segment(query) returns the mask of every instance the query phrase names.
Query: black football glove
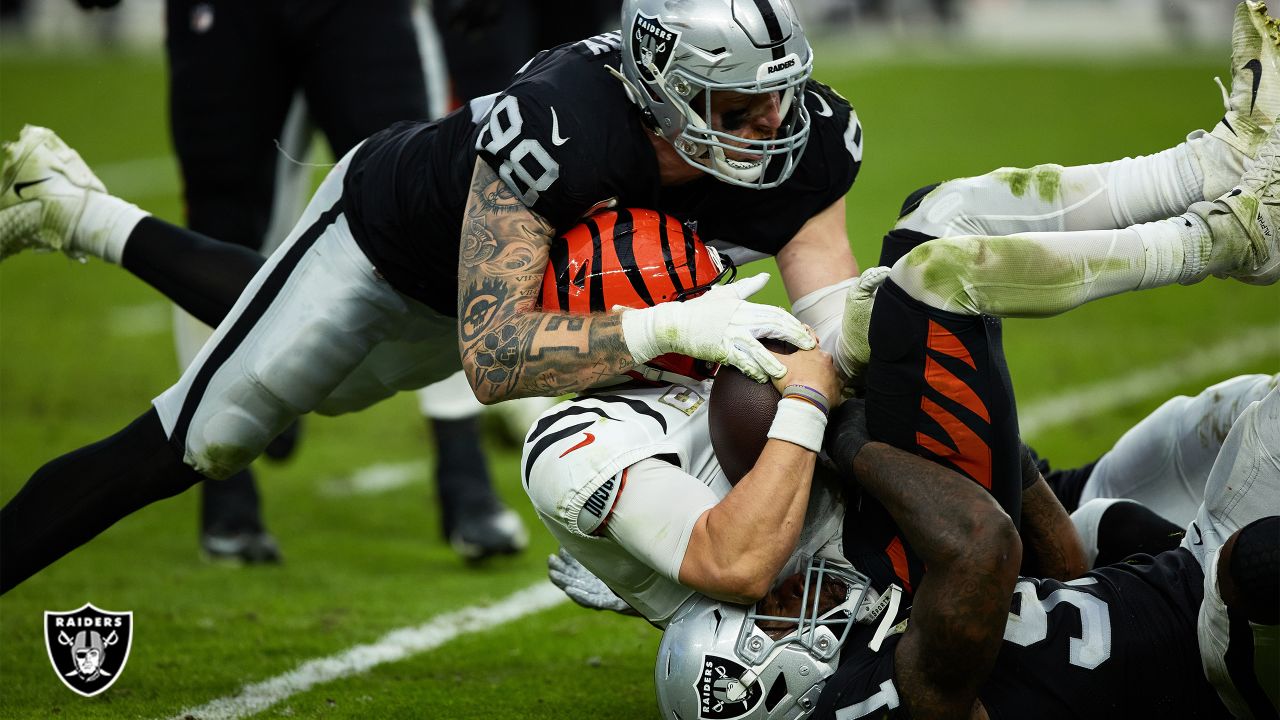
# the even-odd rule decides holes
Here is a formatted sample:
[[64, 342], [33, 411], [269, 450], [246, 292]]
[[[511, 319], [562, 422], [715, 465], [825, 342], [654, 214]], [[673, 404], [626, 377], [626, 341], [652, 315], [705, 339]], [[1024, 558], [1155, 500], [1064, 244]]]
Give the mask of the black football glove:
[[96, 8], [107, 9], [112, 8], [119, 4], [120, 0], [76, 0], [77, 4], [84, 10], [90, 10]]
[[863, 447], [871, 441], [866, 426], [865, 400], [858, 398], [851, 398], [846, 400], [831, 412], [828, 421], [824, 442], [824, 449], [834, 462], [838, 471], [844, 473], [851, 472], [854, 459]]

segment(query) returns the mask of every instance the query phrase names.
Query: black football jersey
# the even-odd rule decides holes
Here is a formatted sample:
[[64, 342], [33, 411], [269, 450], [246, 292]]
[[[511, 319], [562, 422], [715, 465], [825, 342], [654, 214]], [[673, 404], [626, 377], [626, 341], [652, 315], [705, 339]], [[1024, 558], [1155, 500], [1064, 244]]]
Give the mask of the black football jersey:
[[[1182, 548], [1155, 556], [1135, 555], [1124, 562], [1093, 571], [1070, 583], [1019, 578], [997, 663], [978, 694], [991, 719], [1086, 720], [1149, 718], [1211, 718], [1230, 717], [1202, 672], [1196, 632], [1197, 613], [1203, 594], [1203, 573], [1193, 556]], [[894, 680], [894, 651], [903, 634], [891, 634], [876, 653], [865, 647], [871, 630], [859, 629], [865, 637], [843, 649], [842, 663], [823, 691], [813, 718], [906, 718]]]
[[563, 231], [605, 203], [662, 210], [689, 224], [707, 241], [740, 261], [776, 254], [808, 219], [847, 193], [860, 167], [863, 133], [849, 102], [822, 84], [811, 81], [803, 97], [811, 117], [811, 135], [795, 173], [777, 189], [757, 190], [729, 185], [709, 176], [678, 186], [660, 187], [656, 155], [638, 107], [629, 101], [620, 82], [605, 69], [621, 65], [619, 34], [610, 33], [538, 53], [515, 77], [505, 92], [477, 99], [436, 123], [401, 122], [369, 138], [353, 157], [345, 179], [342, 204], [354, 237], [382, 275], [399, 290], [450, 316], [456, 315], [458, 251], [462, 217], [476, 156], [485, 160], [530, 209]]

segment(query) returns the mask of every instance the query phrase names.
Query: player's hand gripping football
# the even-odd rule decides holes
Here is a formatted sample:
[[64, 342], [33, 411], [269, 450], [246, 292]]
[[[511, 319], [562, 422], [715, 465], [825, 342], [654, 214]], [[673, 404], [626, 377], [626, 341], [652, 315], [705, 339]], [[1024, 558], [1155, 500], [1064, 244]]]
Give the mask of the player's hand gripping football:
[[801, 349], [812, 349], [816, 342], [801, 322], [781, 308], [746, 301], [766, 285], [769, 275], [762, 273], [753, 277], [714, 287], [700, 297], [682, 302], [669, 302], [642, 309], [613, 308], [622, 311], [622, 323], [625, 341], [636, 363], [641, 364], [664, 353], [678, 353], [709, 361], [730, 364], [758, 382], [784, 377], [787, 370], [777, 357], [761, 345], [758, 338], [771, 338], [787, 342]]
[[551, 581], [576, 603], [588, 609], [605, 610], [631, 615], [636, 612], [603, 582], [578, 561], [565, 548], [560, 548], [558, 552], [548, 557], [548, 574]]
[[883, 266], [866, 269], [847, 292], [841, 333], [834, 357], [836, 365], [852, 386], [859, 387], [863, 385], [863, 375], [870, 358], [870, 349], [868, 339], [869, 322], [876, 291], [889, 275], [891, 268]]
[[842, 382], [837, 373], [832, 356], [817, 346], [815, 337], [815, 346], [808, 350], [798, 350], [789, 354], [780, 354], [775, 356], [788, 368], [785, 375], [772, 381], [779, 393], [786, 394], [786, 387], [794, 385], [805, 386], [820, 393], [827, 401], [828, 410], [835, 404], [839, 403], [841, 396]]

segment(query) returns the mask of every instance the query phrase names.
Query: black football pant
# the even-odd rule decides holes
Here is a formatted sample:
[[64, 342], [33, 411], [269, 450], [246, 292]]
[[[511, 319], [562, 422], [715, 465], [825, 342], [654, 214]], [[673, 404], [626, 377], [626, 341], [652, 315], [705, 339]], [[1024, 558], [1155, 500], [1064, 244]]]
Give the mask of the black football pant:
[[[890, 279], [877, 292], [869, 329], [871, 357], [866, 376], [867, 425], [871, 437], [937, 462], [959, 473], [987, 489], [1017, 525], [1021, 511], [1020, 443], [1014, 396], [1003, 351], [1001, 320], [990, 316], [961, 315], [932, 308], [912, 298]], [[850, 504], [844, 533], [845, 555], [880, 587], [895, 582], [910, 594], [924, 572], [923, 565], [882, 506], [872, 498], [864, 496]], [[895, 231], [886, 240], [882, 261], [891, 264], [928, 236], [904, 237]]]

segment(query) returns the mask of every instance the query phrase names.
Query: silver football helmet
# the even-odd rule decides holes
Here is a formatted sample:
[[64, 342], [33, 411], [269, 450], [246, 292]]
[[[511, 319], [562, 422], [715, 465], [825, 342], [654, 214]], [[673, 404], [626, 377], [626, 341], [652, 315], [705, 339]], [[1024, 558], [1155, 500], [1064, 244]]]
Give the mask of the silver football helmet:
[[[806, 717], [815, 707], [827, 678], [837, 670], [842, 648], [857, 618], [867, 616], [868, 610], [863, 606], [869, 579], [855, 571], [837, 568], [823, 559], [812, 559], [803, 577], [803, 588], [795, 614], [761, 614], [762, 602], [748, 608], [695, 594], [684, 603], [668, 624], [659, 647], [655, 680], [661, 716], [673, 720], [714, 720], [718, 718], [788, 720]], [[775, 640], [766, 629], [786, 633]]]
[[[775, 187], [791, 176], [802, 154], [810, 131], [809, 115], [803, 101], [803, 89], [812, 72], [812, 52], [790, 0], [625, 0], [622, 9], [622, 79], [632, 100], [650, 115], [656, 130], [670, 142], [685, 161], [728, 183], [759, 189]], [[710, 127], [712, 91], [730, 91], [748, 94], [779, 93], [779, 113], [783, 122], [773, 139], [753, 139]]]

